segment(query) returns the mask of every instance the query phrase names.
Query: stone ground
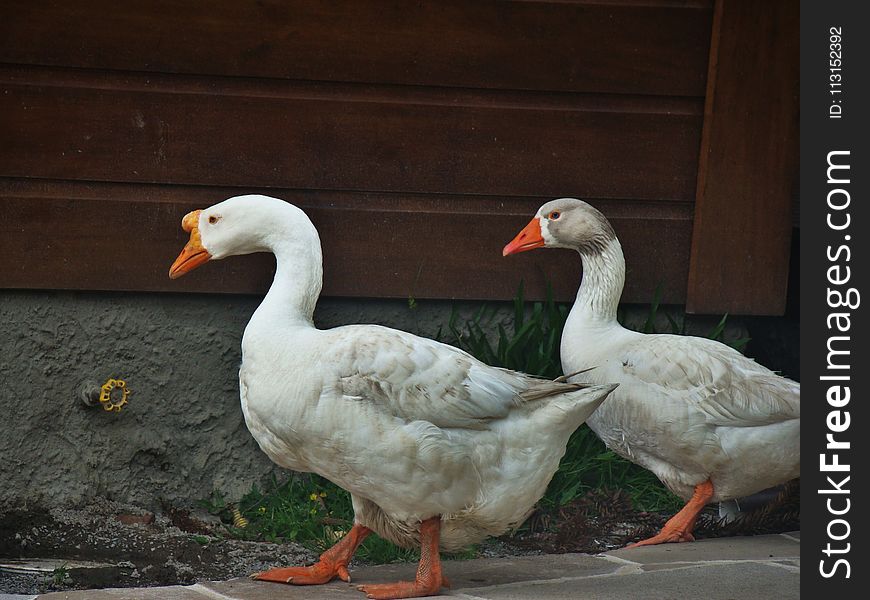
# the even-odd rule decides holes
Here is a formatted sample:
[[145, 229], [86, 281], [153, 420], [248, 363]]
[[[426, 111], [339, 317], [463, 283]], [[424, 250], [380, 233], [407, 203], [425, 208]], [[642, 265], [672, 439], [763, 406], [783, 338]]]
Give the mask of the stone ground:
[[[102, 499], [79, 508], [23, 509], [0, 511], [0, 594], [17, 594], [28, 597], [55, 592], [67, 592], [116, 588], [115, 597], [126, 597], [120, 588], [136, 588], [197, 591], [207, 582], [228, 582], [274, 566], [308, 564], [316, 558], [313, 552], [293, 542], [279, 544], [240, 540], [220, 519], [203, 510], [176, 508], [168, 505], [153, 513], [133, 506]], [[551, 513], [538, 511], [518, 533], [484, 541], [476, 547], [475, 560], [456, 562], [453, 567], [461, 573], [471, 565], [503, 565], [564, 563], [560, 555], [619, 557], [625, 544], [654, 535], [670, 514], [634, 511], [626, 493], [595, 490]], [[789, 484], [761, 509], [749, 512], [733, 523], [721, 524], [712, 505], [701, 515], [694, 533], [699, 538], [723, 538], [716, 547], [696, 544], [665, 546], [665, 556], [676, 556], [690, 548], [713, 548], [712, 553], [751, 540], [779, 539], [761, 534], [776, 534], [800, 529], [798, 495], [788, 492], [797, 486]], [[350, 568], [378, 577], [395, 569], [413, 569], [413, 565], [379, 567], [373, 568], [355, 561]], [[550, 555], [544, 559], [531, 559], [530, 555]], [[646, 556], [629, 552], [628, 559]], [[602, 568], [600, 557], [591, 562]], [[532, 566], [525, 573], [533, 578]], [[200, 588], [184, 588], [197, 583]], [[497, 558], [504, 562], [485, 562]]]
[[[560, 600], [577, 598], [609, 600], [640, 598], [647, 600], [687, 598], [714, 600], [763, 598], [770, 600], [799, 598], [800, 550], [800, 532], [783, 534], [709, 539], [691, 543], [616, 550], [597, 555], [569, 554], [530, 556], [445, 562], [445, 571], [454, 586], [436, 598], [457, 598], [467, 600], [509, 600], [513, 599]], [[353, 584], [338, 582], [312, 587], [293, 587], [238, 578], [225, 581], [206, 581], [187, 586], [69, 591], [50, 593], [38, 596], [39, 600], [237, 600], [297, 599], [320, 600], [360, 599], [364, 597], [353, 585], [361, 583], [384, 582], [413, 578], [415, 564], [364, 567], [352, 570]], [[0, 600], [33, 600], [36, 596], [5, 596], [0, 593]]]

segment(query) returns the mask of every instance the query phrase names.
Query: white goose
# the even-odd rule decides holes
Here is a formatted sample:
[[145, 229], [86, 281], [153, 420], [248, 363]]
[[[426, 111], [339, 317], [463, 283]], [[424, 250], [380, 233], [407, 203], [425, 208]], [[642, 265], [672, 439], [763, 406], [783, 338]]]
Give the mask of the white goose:
[[610, 381], [621, 384], [610, 400], [589, 417], [588, 424], [610, 449], [655, 473], [670, 490], [689, 502], [657, 535], [634, 545], [689, 541], [699, 512], [707, 503], [743, 497], [800, 476], [800, 385], [776, 374], [722, 343], [697, 337], [638, 333], [623, 328], [615, 319], [625, 277], [625, 263], [620, 243], [605, 216], [584, 201], [564, 197], [544, 204], [529, 224], [503, 249], [504, 256], [541, 247], [575, 249], [582, 255], [583, 280], [561, 337], [561, 356], [564, 373], [572, 373], [581, 365], [597, 367], [583, 376], [587, 382]]
[[239, 196], [185, 216], [181, 224], [191, 238], [169, 271], [174, 279], [210, 260], [256, 252], [274, 252], [278, 266], [271, 288], [246, 327], [242, 342], [243, 358], [239, 376], [241, 402], [246, 424], [263, 451], [278, 464], [292, 470], [318, 473], [351, 492], [356, 520], [350, 532], [310, 567], [277, 568], [257, 575], [258, 579], [305, 585], [324, 583], [336, 577], [349, 581], [347, 565], [357, 546], [371, 531], [401, 546], [421, 545], [420, 565], [414, 582], [359, 586], [371, 599], [435, 595], [443, 584], [438, 549], [455, 550], [521, 523], [542, 495], [564, 453], [569, 436], [616, 386], [556, 383], [485, 365], [457, 348], [392, 329], [371, 325], [354, 325], [325, 330], [316, 329], [311, 318], [322, 286], [321, 247], [317, 231], [302, 210], [286, 202], [263, 196]]

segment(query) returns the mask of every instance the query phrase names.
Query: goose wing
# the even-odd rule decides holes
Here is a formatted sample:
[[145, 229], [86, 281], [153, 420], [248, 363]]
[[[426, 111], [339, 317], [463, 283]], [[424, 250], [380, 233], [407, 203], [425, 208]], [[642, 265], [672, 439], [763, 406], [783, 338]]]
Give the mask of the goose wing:
[[335, 390], [350, 401], [371, 403], [380, 410], [409, 421], [424, 420], [440, 427], [482, 428], [488, 421], [504, 418], [527, 402], [578, 389], [584, 385], [553, 382], [486, 365], [460, 349], [432, 340], [380, 326], [362, 325], [336, 329], [336, 342], [329, 345], [327, 360], [335, 367]]
[[746, 427], [758, 426], [800, 418], [800, 385], [776, 374], [724, 344], [702, 338], [672, 335], [647, 335], [630, 344], [619, 354], [623, 378], [647, 386], [671, 397], [677, 397], [704, 414], [708, 422], [716, 425]]

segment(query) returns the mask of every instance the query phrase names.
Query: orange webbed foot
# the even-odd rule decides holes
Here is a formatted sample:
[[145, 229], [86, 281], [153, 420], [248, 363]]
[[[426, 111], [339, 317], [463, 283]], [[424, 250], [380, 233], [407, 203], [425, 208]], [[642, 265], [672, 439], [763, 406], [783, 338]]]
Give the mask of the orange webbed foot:
[[327, 583], [336, 577], [346, 582], [351, 581], [347, 566], [360, 543], [370, 534], [371, 530], [359, 524], [355, 524], [348, 534], [331, 548], [322, 554], [318, 562], [312, 566], [304, 567], [291, 567], [277, 568], [252, 575], [252, 579], [296, 585], [314, 585]]
[[694, 541], [694, 538], [692, 534], [688, 532], [676, 531], [668, 532], [664, 529], [658, 534], [649, 538], [626, 546], [626, 548], [634, 548], [643, 546], [654, 545], [665, 543], [677, 543]]
[[318, 563], [307, 567], [293, 567], [277, 568], [252, 575], [253, 580], [267, 581], [297, 585], [310, 585], [325, 584], [337, 577], [346, 582], [350, 582], [350, 576], [345, 565], [335, 563], [321, 559]]
[[443, 582], [434, 580], [430, 581], [420, 581], [419, 579], [414, 581], [404, 581], [388, 584], [370, 584], [357, 586], [358, 590], [364, 592], [368, 598], [376, 600], [381, 600], [422, 597], [427, 596], [437, 595], [443, 585]]
[[633, 544], [627, 545], [626, 548], [632, 548], [667, 543], [694, 542], [692, 531], [699, 514], [703, 508], [715, 494], [712, 481], [708, 480], [696, 486], [692, 497], [678, 513], [668, 521], [657, 535]]

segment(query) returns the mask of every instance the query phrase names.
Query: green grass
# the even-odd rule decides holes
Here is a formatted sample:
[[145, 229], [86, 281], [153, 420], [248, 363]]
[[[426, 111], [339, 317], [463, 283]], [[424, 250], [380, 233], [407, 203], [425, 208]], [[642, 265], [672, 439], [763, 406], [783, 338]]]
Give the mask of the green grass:
[[[353, 512], [349, 494], [323, 478], [312, 474], [296, 474], [283, 483], [273, 480], [263, 491], [255, 486], [235, 507], [228, 505], [218, 493], [202, 503], [212, 512], [221, 516], [233, 536], [245, 539], [297, 542], [318, 553], [331, 546], [353, 525]], [[546, 301], [526, 303], [522, 284], [513, 302], [512, 323], [507, 327], [497, 320], [502, 313], [494, 306], [484, 305], [469, 319], [462, 321], [455, 309], [437, 338], [463, 349], [487, 363], [553, 379], [562, 374], [559, 350], [562, 331], [570, 306], [554, 301], [548, 285]], [[682, 501], [667, 490], [652, 473], [620, 457], [608, 449], [587, 426], [583, 425], [571, 437], [564, 457], [541, 502], [543, 509], [555, 510], [594, 489], [622, 489], [627, 491], [635, 508], [650, 511], [674, 511], [682, 505]], [[658, 289], [642, 323], [625, 323], [625, 313], [621, 309], [618, 318], [627, 327], [648, 333], [686, 334], [686, 317], [663, 311], [661, 304], [662, 290]], [[375, 563], [415, 560], [418, 555], [416, 551], [398, 548], [376, 536], [369, 536], [356, 554], [363, 560]], [[726, 314], [705, 336], [721, 341], [727, 318]], [[244, 528], [234, 527], [232, 508], [237, 508], [248, 523]], [[660, 313], [665, 315], [668, 331], [657, 331], [656, 323], [661, 322]], [[747, 343], [748, 338], [728, 342], [739, 350]], [[454, 558], [474, 556], [472, 549]], [[409, 301], [409, 309], [417, 304]]]
[[60, 586], [69, 581], [69, 571], [65, 562], [62, 566], [54, 568], [51, 575], [52, 582], [56, 585]]
[[[349, 494], [324, 478], [311, 473], [297, 473], [282, 483], [274, 479], [262, 490], [256, 485], [236, 505], [228, 504], [220, 493], [216, 492], [208, 499], [199, 503], [213, 514], [220, 516], [231, 535], [240, 539], [268, 541], [278, 543], [294, 541], [319, 554], [337, 542], [353, 525], [353, 510]], [[354, 556], [372, 563], [406, 562], [419, 558], [418, 550], [400, 548], [374, 535], [367, 538]], [[233, 508], [237, 508], [248, 522], [245, 527], [234, 526]], [[473, 555], [473, 551], [448, 556], [454, 558], [466, 558]]]
[[[645, 333], [666, 333], [680, 335], [686, 335], [686, 314], [674, 315], [668, 312], [662, 312], [668, 323], [667, 329], [659, 330], [656, 325], [661, 309], [662, 288], [658, 286], [655, 291], [653, 300], [647, 312], [645, 319], [642, 324], [626, 322], [626, 316], [623, 308], [618, 309], [617, 319], [624, 327]], [[728, 317], [728, 314], [724, 314], [716, 325], [702, 336], [707, 338], [725, 343], [740, 351], [744, 349], [750, 338], [740, 338], [733, 340], [727, 340], [723, 338]]]
[[[513, 323], [509, 332], [502, 323], [493, 322], [498, 313], [495, 307], [485, 304], [466, 323], [459, 323], [458, 314], [454, 308], [448, 323], [448, 334], [443, 341], [461, 348], [486, 363], [544, 377], [555, 378], [562, 374], [559, 352], [562, 330], [569, 311], [569, 306], [554, 302], [548, 285], [547, 301], [535, 302], [528, 308], [524, 298], [524, 288], [521, 284], [513, 301]], [[490, 339], [493, 332], [496, 337], [495, 343]], [[438, 339], [444, 337], [443, 332], [439, 332]]]

